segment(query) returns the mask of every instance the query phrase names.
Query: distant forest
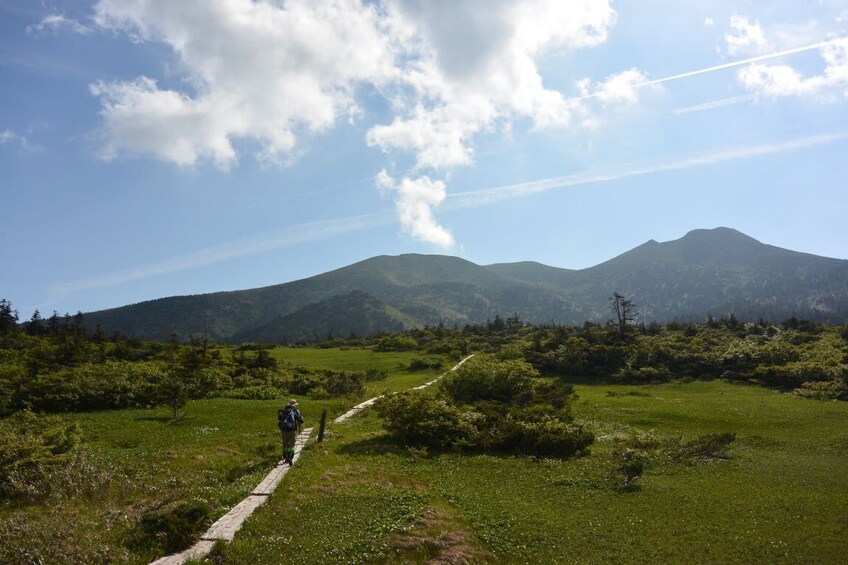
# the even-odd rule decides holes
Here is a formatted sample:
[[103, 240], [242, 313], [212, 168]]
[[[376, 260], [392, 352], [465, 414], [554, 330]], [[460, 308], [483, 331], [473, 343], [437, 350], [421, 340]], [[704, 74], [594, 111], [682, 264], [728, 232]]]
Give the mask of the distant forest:
[[[443, 366], [472, 352], [489, 353], [502, 360], [523, 360], [542, 374], [568, 382], [589, 381], [647, 384], [674, 380], [721, 379], [755, 383], [812, 398], [848, 399], [848, 326], [823, 325], [791, 318], [781, 323], [741, 323], [732, 316], [687, 324], [634, 324], [626, 309], [608, 324], [586, 323], [580, 326], [526, 324], [516, 316], [455, 328], [440, 325], [363, 337], [335, 337], [310, 343], [312, 347], [371, 348], [377, 351], [416, 351], [411, 369]], [[361, 394], [367, 381], [383, 377], [376, 372], [344, 372], [294, 367], [279, 363], [268, 353], [269, 345], [245, 343], [238, 346], [214, 344], [203, 338], [154, 342], [117, 335], [107, 336], [99, 328], [87, 332], [83, 314], [42, 321], [36, 316], [21, 325], [9, 301], [0, 299], [0, 415], [18, 411], [63, 412], [168, 405], [176, 419], [189, 399], [218, 396], [273, 399], [296, 393], [319, 398]]]

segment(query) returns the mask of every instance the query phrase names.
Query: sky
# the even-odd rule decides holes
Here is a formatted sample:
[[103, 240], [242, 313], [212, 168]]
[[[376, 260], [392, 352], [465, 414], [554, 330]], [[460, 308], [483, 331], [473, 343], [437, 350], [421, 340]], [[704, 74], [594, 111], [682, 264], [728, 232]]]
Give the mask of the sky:
[[0, 0], [0, 294], [27, 320], [36, 308], [44, 315], [109, 308], [161, 297], [260, 287], [305, 278], [378, 255], [413, 253], [456, 255], [479, 264], [532, 261], [575, 270], [594, 266], [651, 239], [668, 242], [698, 228], [732, 227], [768, 244], [829, 257], [848, 258], [848, 0], [799, 0], [680, 2], [676, 0], [222, 0], [213, 2], [158, 0]]

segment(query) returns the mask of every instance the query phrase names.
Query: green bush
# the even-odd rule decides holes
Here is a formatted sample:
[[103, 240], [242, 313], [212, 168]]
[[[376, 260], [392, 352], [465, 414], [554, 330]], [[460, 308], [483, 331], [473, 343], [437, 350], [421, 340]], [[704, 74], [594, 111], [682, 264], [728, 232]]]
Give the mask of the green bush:
[[348, 395], [356, 395], [364, 393], [365, 388], [366, 372], [345, 372], [326, 369], [312, 369], [298, 368], [295, 372], [290, 383], [290, 391], [295, 394], [308, 395], [318, 398], [337, 397]]
[[449, 374], [440, 383], [440, 389], [457, 403], [472, 403], [480, 401], [492, 401], [508, 403], [526, 401], [533, 388], [533, 379], [539, 376], [539, 372], [528, 363], [516, 360], [500, 361], [480, 356], [471, 359], [455, 371]]
[[82, 431], [77, 424], [68, 424], [54, 416], [40, 416], [28, 411], [21, 411], [0, 422], [0, 493], [6, 498], [36, 498], [49, 494], [53, 488], [62, 486], [52, 484], [49, 479], [52, 471], [66, 464], [80, 441]]
[[848, 383], [839, 379], [838, 381], [829, 381], [805, 382], [798, 388], [793, 391], [796, 395], [806, 398], [821, 400], [835, 400], [848, 399]]
[[553, 416], [548, 416], [536, 419], [521, 419], [521, 413], [517, 412], [501, 422], [499, 426], [488, 434], [488, 447], [498, 451], [542, 457], [552, 457], [565, 458], [585, 453], [594, 440], [593, 434], [580, 426]]
[[645, 458], [643, 454], [636, 450], [625, 448], [616, 451], [614, 460], [615, 466], [613, 477], [616, 490], [623, 492], [630, 492], [642, 490], [639, 481], [644, 471], [645, 463]]
[[202, 502], [183, 502], [173, 507], [153, 510], [142, 515], [139, 526], [139, 535], [136, 541], [139, 545], [158, 547], [169, 553], [179, 551], [190, 547], [211, 522], [211, 511], [209, 506]]
[[783, 365], [757, 366], [751, 375], [753, 379], [767, 385], [785, 389], [793, 389], [799, 387], [808, 382], [829, 381], [838, 379], [841, 375], [841, 367], [830, 367], [808, 361], [790, 363]]
[[667, 382], [673, 377], [670, 371], [664, 366], [653, 367], [651, 366], [638, 367], [640, 368], [625, 367], [620, 370], [614, 375], [615, 379], [624, 382], [634, 384], [643, 384]]
[[673, 459], [685, 462], [697, 459], [718, 459], [727, 457], [727, 450], [730, 444], [736, 440], [736, 433], [726, 432], [701, 435], [694, 439], [671, 448], [671, 454]]
[[274, 387], [270, 385], [255, 385], [236, 388], [220, 392], [218, 396], [225, 398], [253, 400], [275, 400], [283, 397], [283, 390]]
[[412, 372], [430, 369], [439, 369], [443, 366], [443, 362], [439, 359], [430, 358], [419, 356], [414, 356], [411, 360], [407, 368], [407, 370]]
[[401, 334], [396, 334], [382, 337], [374, 347], [375, 351], [384, 352], [389, 352], [412, 351], [418, 348], [418, 343], [413, 337]]
[[385, 421], [387, 430], [394, 434], [398, 439], [411, 446], [442, 450], [452, 448], [462, 444], [474, 434], [474, 427], [464, 419], [461, 411], [442, 400], [437, 399], [424, 393], [414, 392], [403, 392], [381, 398], [375, 405], [376, 412]]

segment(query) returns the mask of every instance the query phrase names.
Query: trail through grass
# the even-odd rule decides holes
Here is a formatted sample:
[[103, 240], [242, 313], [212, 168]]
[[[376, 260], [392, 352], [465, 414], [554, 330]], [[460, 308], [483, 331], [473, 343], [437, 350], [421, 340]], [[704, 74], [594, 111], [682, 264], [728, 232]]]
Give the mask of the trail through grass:
[[[334, 429], [330, 441], [307, 449], [302, 468], [293, 470], [279, 493], [250, 519], [231, 547], [223, 549], [228, 563], [276, 563], [287, 550], [309, 562], [420, 562], [460, 555], [472, 562], [651, 563], [842, 563], [848, 543], [848, 404], [805, 400], [761, 388], [715, 381], [642, 387], [581, 385], [575, 415], [595, 426], [599, 437], [590, 456], [566, 461], [491, 456], [427, 455], [394, 445], [367, 412], [347, 426]], [[648, 464], [638, 492], [620, 492], [612, 479], [616, 440], [638, 430], [666, 439], [690, 439], [710, 432], [737, 432], [729, 459], [682, 463], [660, 461]], [[426, 516], [438, 516], [437, 526]]]

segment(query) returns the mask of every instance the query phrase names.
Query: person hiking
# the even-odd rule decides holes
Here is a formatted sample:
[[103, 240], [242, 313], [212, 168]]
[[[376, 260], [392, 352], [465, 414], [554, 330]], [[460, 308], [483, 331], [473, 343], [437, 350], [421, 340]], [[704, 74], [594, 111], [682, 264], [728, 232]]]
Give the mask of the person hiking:
[[284, 409], [278, 411], [278, 426], [281, 430], [283, 442], [283, 458], [285, 462], [292, 466], [295, 452], [295, 444], [297, 435], [300, 431], [304, 421], [300, 412], [297, 408], [298, 402], [292, 398]]

